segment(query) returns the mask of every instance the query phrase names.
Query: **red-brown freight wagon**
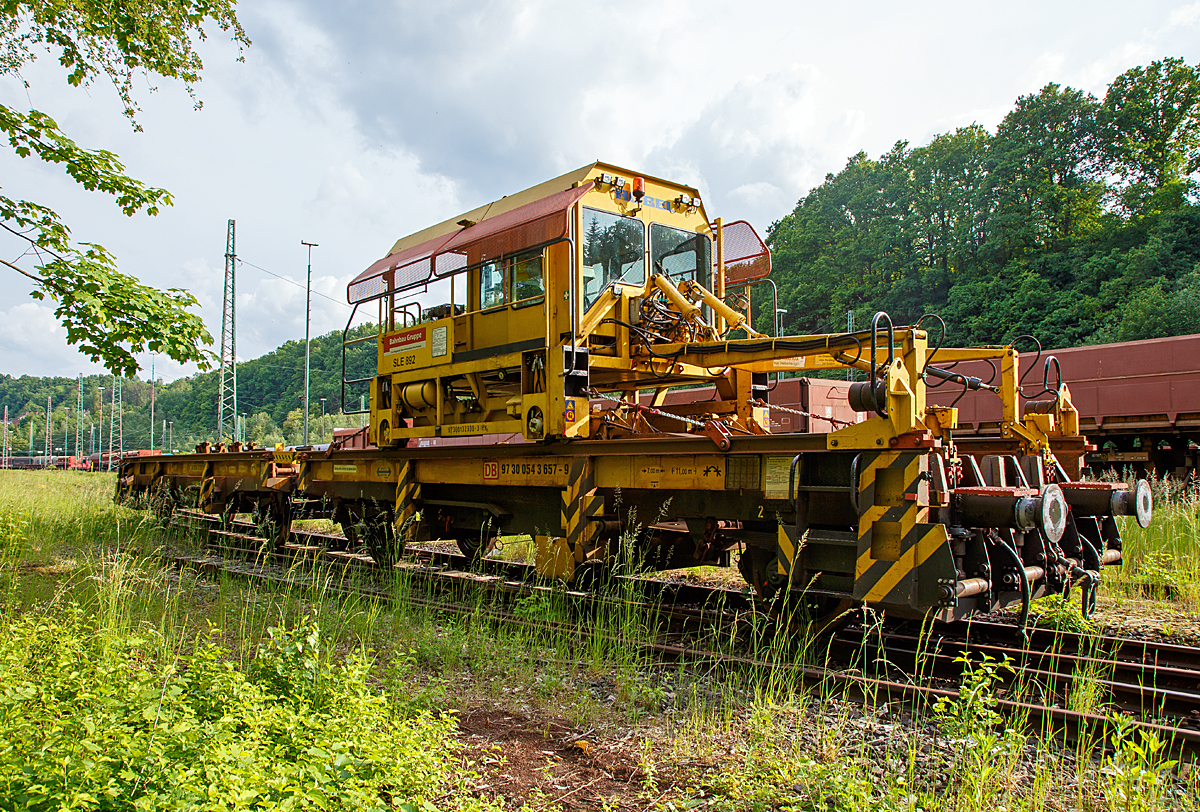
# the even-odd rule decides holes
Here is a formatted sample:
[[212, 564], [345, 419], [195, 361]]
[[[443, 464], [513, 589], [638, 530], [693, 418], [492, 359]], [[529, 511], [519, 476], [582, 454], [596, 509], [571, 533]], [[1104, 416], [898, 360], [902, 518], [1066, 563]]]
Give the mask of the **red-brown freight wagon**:
[[[1096, 448], [1087, 452], [1085, 462], [1095, 472], [1107, 468], [1131, 468], [1184, 478], [1197, 469], [1200, 452], [1200, 334], [1045, 351], [1040, 360], [1025, 376], [1022, 389], [1028, 399], [1045, 399], [1043, 380], [1049, 356], [1056, 358], [1080, 417], [1080, 430]], [[998, 396], [986, 391], [963, 392], [961, 385], [949, 382], [931, 391], [928, 403], [947, 406], [957, 401], [959, 428], [955, 435], [967, 438], [999, 438], [1002, 405]], [[989, 380], [993, 373], [986, 363], [966, 362], [951, 370]], [[1056, 385], [1057, 375], [1053, 362], [1049, 362], [1049, 386]], [[1022, 365], [1032, 364], [1035, 354], [1022, 352]]]

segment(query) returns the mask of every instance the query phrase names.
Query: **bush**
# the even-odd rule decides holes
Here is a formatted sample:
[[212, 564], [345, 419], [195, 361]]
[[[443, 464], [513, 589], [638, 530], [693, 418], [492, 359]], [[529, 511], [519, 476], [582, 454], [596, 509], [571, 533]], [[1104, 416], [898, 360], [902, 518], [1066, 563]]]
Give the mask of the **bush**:
[[67, 610], [3, 618], [0, 631], [0, 806], [23, 809], [347, 809], [430, 808], [429, 797], [446, 792], [456, 750], [453, 720], [417, 711], [367, 688], [367, 658], [356, 653], [333, 665], [318, 658], [318, 636], [310, 621], [295, 631], [279, 630], [261, 650], [249, 675], [239, 671], [213, 634], [196, 641], [193, 652], [158, 663], [145, 652], [162, 650], [131, 634], [100, 634], [77, 607]]

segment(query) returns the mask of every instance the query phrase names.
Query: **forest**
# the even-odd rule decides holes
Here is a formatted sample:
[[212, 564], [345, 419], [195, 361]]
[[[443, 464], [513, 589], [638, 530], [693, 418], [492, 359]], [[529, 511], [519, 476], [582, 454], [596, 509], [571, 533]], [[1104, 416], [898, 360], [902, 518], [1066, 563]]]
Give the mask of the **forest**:
[[1200, 168], [1200, 70], [1170, 57], [1125, 71], [1109, 85], [1103, 99], [1070, 87], [1048, 84], [1038, 93], [1020, 97], [993, 133], [975, 124], [938, 136], [919, 148], [902, 141], [876, 160], [861, 152], [804, 197], [793, 211], [771, 225], [768, 238], [786, 333], [844, 331], [850, 317], [859, 328], [869, 325], [873, 312], [885, 309], [897, 324], [913, 322], [926, 312], [943, 317], [952, 344], [1002, 343], [1025, 333], [1054, 348], [1200, 332], [1200, 209], [1197, 205], [1197, 172]]
[[[1103, 98], [1055, 83], [1018, 100], [993, 133], [980, 125], [963, 127], [915, 148], [902, 141], [876, 160], [860, 152], [811, 191], [767, 232], [785, 333], [841, 332], [849, 322], [864, 328], [878, 309], [889, 312], [896, 324], [912, 323], [927, 312], [944, 318], [949, 344], [998, 344], [1026, 334], [1053, 348], [1200, 332], [1200, 69], [1173, 57], [1128, 70], [1113, 80]], [[123, 379], [118, 417], [124, 449], [165, 446], [186, 450], [215, 437], [218, 373], [212, 371], [167, 383]], [[291, 340], [263, 357], [238, 364], [238, 411], [245, 416], [244, 437], [260, 444], [301, 442], [303, 433], [304, 344]], [[77, 379], [0, 376], [0, 407], [9, 409], [13, 453], [41, 453], [46, 446], [46, 403], [51, 402], [50, 448], [75, 454]], [[310, 442], [327, 441], [334, 426], [359, 426], [361, 416], [344, 414], [341, 399], [341, 333], [333, 332], [311, 341]], [[113, 421], [112, 376], [85, 376], [83, 384], [83, 450], [106, 447]], [[368, 342], [348, 359], [348, 378], [373, 375], [374, 349]], [[772, 314], [759, 289], [753, 294], [760, 329], [769, 331]], [[348, 391], [346, 409], [357, 410], [362, 388]]]

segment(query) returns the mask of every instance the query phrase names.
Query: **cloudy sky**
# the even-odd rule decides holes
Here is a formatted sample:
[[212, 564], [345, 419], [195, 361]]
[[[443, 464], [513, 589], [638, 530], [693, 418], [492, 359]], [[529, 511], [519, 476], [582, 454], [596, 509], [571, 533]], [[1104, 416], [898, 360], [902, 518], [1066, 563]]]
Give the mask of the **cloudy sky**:
[[[157, 217], [123, 217], [108, 198], [84, 192], [54, 167], [0, 153], [0, 185], [8, 195], [53, 205], [68, 222], [77, 240], [102, 243], [117, 255], [123, 269], [152, 285], [191, 289], [212, 334], [219, 335], [226, 222], [237, 220], [239, 358], [248, 360], [304, 333], [305, 240], [320, 244], [313, 252], [313, 335], [343, 327], [350, 311], [344, 303], [346, 282], [386, 252], [396, 238], [597, 159], [697, 185], [712, 216], [748, 219], [763, 233], [814, 185], [860, 149], [875, 157], [901, 139], [920, 145], [938, 133], [975, 122], [993, 129], [1017, 98], [1054, 81], [1102, 94], [1109, 81], [1125, 69], [1169, 55], [1200, 62], [1200, 2], [1043, 2], [973, 3], [655, 2], [525, 2], [260, 0], [243, 4], [239, 15], [253, 43], [239, 64], [236, 49], [216, 32], [204, 45], [203, 109], [196, 112], [181, 86], [141, 81], [142, 133], [132, 131], [110, 86], [70, 89], [53, 59], [44, 59], [24, 74], [31, 87], [0, 77], [0, 103], [47, 112], [81, 145], [118, 152], [131, 175], [172, 192], [177, 204]], [[99, 370], [68, 346], [48, 304], [32, 301], [24, 279], [0, 267], [0, 374], [69, 375]], [[0, 257], [17, 261], [25, 246], [12, 237], [0, 240]], [[190, 372], [159, 357], [155, 373], [168, 379]]]

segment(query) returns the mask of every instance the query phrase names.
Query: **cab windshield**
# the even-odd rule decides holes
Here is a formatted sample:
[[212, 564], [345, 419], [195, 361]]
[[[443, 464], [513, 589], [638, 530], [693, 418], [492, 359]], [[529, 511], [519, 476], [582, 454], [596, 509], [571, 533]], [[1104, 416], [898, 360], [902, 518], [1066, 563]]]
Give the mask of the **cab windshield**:
[[639, 285], [644, 284], [645, 229], [640, 220], [584, 207], [582, 213], [583, 247], [582, 283], [584, 294], [585, 310], [595, 302], [606, 287], [618, 281]]
[[711, 257], [711, 241], [706, 235], [674, 228], [654, 222], [650, 227], [651, 245], [651, 261], [654, 272], [663, 274], [677, 285], [684, 279], [694, 281], [711, 291], [712, 262]]

